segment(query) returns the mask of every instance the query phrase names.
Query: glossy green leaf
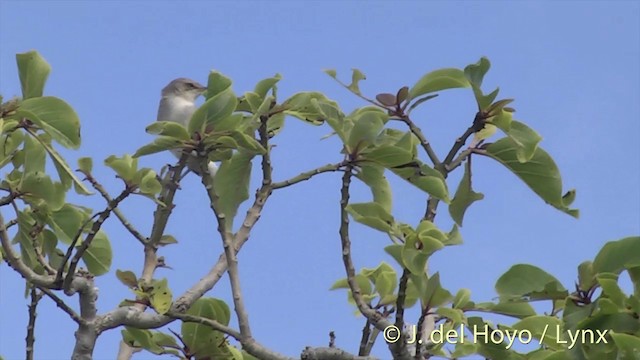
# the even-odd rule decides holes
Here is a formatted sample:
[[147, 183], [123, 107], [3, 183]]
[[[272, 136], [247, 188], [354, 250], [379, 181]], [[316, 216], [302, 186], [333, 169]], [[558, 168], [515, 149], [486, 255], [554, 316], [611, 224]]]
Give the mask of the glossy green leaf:
[[105, 165], [109, 167], [116, 172], [119, 177], [128, 182], [133, 180], [136, 174], [137, 170], [137, 158], [132, 157], [131, 155], [126, 154], [121, 157], [117, 157], [114, 155], [110, 156], [104, 161]]
[[141, 170], [140, 171], [140, 179], [138, 184], [140, 192], [146, 194], [154, 195], [159, 193], [162, 189], [162, 185], [158, 179], [157, 174], [151, 169], [146, 168]]
[[173, 244], [178, 243], [178, 242], [173, 235], [164, 235], [162, 236], [158, 243], [159, 246], [163, 246]]
[[543, 344], [553, 349], [559, 350], [563, 348], [558, 342], [557, 333], [558, 333], [557, 329], [562, 329], [562, 324], [561, 320], [554, 316], [549, 316], [537, 315], [527, 317], [512, 325], [511, 328], [517, 330], [522, 331], [526, 330], [531, 334], [533, 338], [540, 340]]
[[249, 198], [249, 193], [248, 191], [252, 165], [251, 161], [255, 155], [244, 152], [238, 152], [232, 156], [229, 160], [222, 161], [219, 169], [215, 176], [214, 183], [214, 188], [219, 197], [219, 207], [218, 211], [225, 215], [227, 227], [230, 231], [233, 224], [233, 220], [241, 203]]
[[78, 159], [78, 166], [79, 168], [83, 173], [90, 174], [92, 170], [93, 163], [92, 158], [88, 157], [83, 157]]
[[543, 138], [536, 132], [523, 123], [513, 120], [510, 124], [510, 128], [507, 134], [518, 146], [516, 154], [519, 162], [524, 163], [530, 160], [534, 155], [539, 143]]
[[57, 142], [66, 148], [75, 149], [79, 148], [80, 144], [80, 121], [74, 109], [61, 99], [54, 97], [39, 97], [27, 99], [21, 102], [18, 112], [19, 114], [31, 120], [36, 125], [41, 128]]
[[116, 277], [125, 285], [130, 288], [133, 288], [138, 286], [138, 281], [136, 275], [131, 271], [122, 271], [118, 269], [117, 271], [116, 269]]
[[243, 133], [238, 131], [231, 132], [231, 136], [237, 143], [239, 147], [250, 153], [255, 154], [263, 154], [267, 152], [262, 145], [252, 136]]
[[[365, 275], [361, 274], [356, 274], [355, 278], [361, 293], [365, 295], [373, 294], [373, 288], [371, 283], [369, 279]], [[346, 278], [344, 278], [335, 282], [329, 290], [344, 289], [351, 289]]]
[[269, 90], [273, 89], [276, 85], [283, 77], [279, 74], [275, 74], [273, 77], [264, 79], [262, 80], [255, 86], [254, 91], [261, 99], [264, 99], [269, 91]]
[[367, 185], [368, 185], [372, 193], [374, 202], [379, 204], [387, 213], [391, 213], [392, 205], [392, 192], [389, 183], [384, 175], [384, 168], [373, 164], [365, 164], [360, 167], [360, 171], [355, 176]]
[[446, 182], [440, 173], [434, 169], [416, 160], [416, 161], [389, 169], [395, 174], [418, 188], [439, 199], [446, 203], [450, 203]]
[[617, 359], [636, 359], [640, 358], [640, 337], [622, 333], [612, 333], [610, 335], [618, 349]]
[[460, 309], [465, 309], [467, 305], [469, 305], [471, 297], [471, 291], [468, 289], [460, 289], [456, 294], [452, 302], [452, 304], [453, 308]]
[[[23, 142], [25, 137], [23, 131], [11, 131], [7, 135], [4, 131], [1, 138], [0, 136], [0, 168], [4, 167], [4, 166], [10, 162], [18, 150], [18, 148]], [[4, 136], [6, 134], [6, 137]]]
[[292, 116], [314, 125], [319, 125], [323, 123], [325, 119], [325, 115], [320, 107], [320, 103], [326, 103], [334, 105], [335, 103], [329, 100], [324, 94], [317, 92], [301, 92], [295, 94], [286, 100], [281, 104], [285, 114]]
[[495, 287], [501, 298], [505, 300], [526, 298], [534, 300], [541, 299], [564, 299], [569, 293], [556, 278], [539, 268], [531, 265], [521, 264], [513, 266], [497, 280]]
[[449, 206], [449, 212], [452, 218], [458, 226], [462, 226], [464, 216], [467, 209], [473, 202], [481, 200], [484, 198], [484, 194], [473, 191], [471, 180], [471, 166], [469, 160], [465, 164], [465, 171], [454, 196]]
[[24, 173], [28, 173], [37, 172], [44, 173], [45, 170], [46, 152], [40, 143], [32, 137], [29, 136], [24, 139], [24, 152], [23, 169]]
[[93, 194], [82, 182], [60, 154], [49, 144], [43, 141], [39, 135], [34, 138], [39, 141], [49, 155], [55, 166], [61, 180], [65, 177], [68, 177], [72, 180], [77, 193], [83, 195], [89, 195]]
[[374, 202], [368, 203], [358, 203], [350, 204], [346, 207], [346, 211], [352, 216], [355, 221], [383, 232], [388, 233], [391, 231], [395, 221], [393, 217], [381, 204]]
[[160, 152], [172, 149], [176, 149], [181, 147], [185, 144], [176, 138], [163, 136], [158, 136], [152, 143], [145, 145], [141, 147], [134, 153], [133, 157], [135, 158]]
[[536, 313], [532, 306], [527, 302], [507, 301], [509, 302], [489, 303], [491, 302], [474, 304], [473, 308], [483, 311], [490, 312], [497, 314], [509, 316], [517, 318], [524, 318], [536, 315]]
[[482, 57], [477, 63], [466, 66], [464, 70], [464, 74], [470, 83], [480, 87], [484, 78], [484, 77], [490, 68], [490, 61], [486, 57]]
[[384, 146], [375, 147], [373, 150], [369, 151], [362, 155], [362, 159], [366, 161], [371, 161], [387, 168], [390, 168], [406, 164], [413, 160], [414, 156], [411, 152], [394, 145], [382, 145]]
[[156, 342], [153, 338], [153, 334], [152, 331], [144, 329], [138, 329], [131, 327], [126, 327], [121, 332], [124, 342], [131, 346], [138, 348], [142, 348], [152, 353], [157, 355], [165, 353], [163, 348], [159, 345]]
[[[182, 338], [193, 354], [198, 354], [194, 357], [199, 360], [203, 360], [208, 357], [211, 359], [224, 358], [230, 354], [223, 334], [210, 328], [208, 326], [195, 323], [183, 322], [181, 329]], [[206, 298], [201, 298], [196, 301], [187, 312], [188, 314], [214, 320], [226, 325], [224, 319], [223, 307], [218, 299]]]
[[28, 51], [30, 52], [21, 53], [16, 55], [19, 77], [21, 85], [23, 98], [25, 99], [41, 97], [43, 94], [45, 84], [51, 69], [50, 65], [46, 61], [37, 51]]
[[615, 241], [611, 241], [604, 245], [595, 258], [593, 262], [593, 271], [595, 274], [604, 273], [613, 273], [618, 274], [624, 270], [635, 267], [640, 266], [640, 236], [634, 236], [632, 237], [628, 237]]
[[176, 122], [168, 121], [158, 121], [149, 125], [145, 129], [147, 133], [170, 137], [186, 141], [190, 140], [190, 137], [185, 127], [181, 124]]
[[447, 68], [433, 71], [423, 76], [409, 91], [410, 98], [413, 99], [425, 94], [453, 88], [465, 88], [470, 86], [469, 82], [466, 77], [464, 71], [454, 68]]
[[50, 217], [49, 225], [53, 230], [55, 234], [61, 242], [69, 245], [77, 234], [82, 226], [88, 218], [88, 215], [76, 207], [70, 204], [65, 204], [60, 209], [53, 211]]
[[360, 71], [359, 69], [353, 68], [352, 71], [352, 79], [351, 83], [347, 86], [349, 90], [357, 94], [360, 94], [359, 83], [361, 80], [365, 80], [366, 78], [365, 74]]
[[216, 129], [216, 125], [230, 116], [235, 111], [238, 101], [231, 88], [227, 88], [208, 99], [206, 102], [195, 111], [188, 125], [188, 132], [191, 134], [197, 132], [204, 135], [210, 129]]
[[205, 93], [205, 99], [209, 100], [213, 97], [230, 89], [233, 82], [227, 77], [216, 71], [211, 71], [208, 76], [207, 89]]
[[90, 272], [94, 275], [97, 276], [103, 275], [109, 271], [113, 257], [111, 245], [106, 233], [100, 230], [95, 236], [89, 247], [82, 256], [82, 259]]
[[150, 300], [151, 304], [158, 314], [164, 315], [170, 309], [172, 302], [172, 293], [168, 286], [168, 283], [166, 277], [161, 280], [153, 282], [153, 289], [150, 294]]
[[595, 278], [595, 274], [593, 268], [593, 263], [590, 261], [585, 261], [578, 266], [578, 285], [580, 289], [586, 291], [596, 284]]
[[562, 183], [559, 171], [554, 161], [545, 151], [538, 147], [531, 158], [528, 162], [522, 163], [518, 160], [518, 152], [520, 147], [510, 138], [503, 138], [488, 146], [486, 154], [490, 157], [500, 162], [515, 174], [522, 180], [537, 194], [547, 203], [564, 212], [574, 217], [578, 217], [578, 210], [568, 208], [563, 201], [562, 188]]
[[34, 204], [39, 204], [40, 201], [45, 202], [41, 205], [46, 205], [49, 210], [54, 211], [60, 209], [64, 204], [65, 196], [65, 192], [60, 183], [54, 182], [45, 173], [39, 172], [25, 174], [21, 182], [20, 191], [25, 194], [23, 198], [28, 202]]

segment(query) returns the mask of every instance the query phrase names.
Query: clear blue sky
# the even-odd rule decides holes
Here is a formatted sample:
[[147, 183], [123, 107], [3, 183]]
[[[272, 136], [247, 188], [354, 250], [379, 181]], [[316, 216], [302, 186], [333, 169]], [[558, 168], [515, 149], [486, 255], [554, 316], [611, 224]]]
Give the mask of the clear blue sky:
[[[205, 82], [209, 71], [214, 68], [233, 78], [236, 94], [251, 90], [256, 82], [279, 71], [284, 77], [280, 86], [281, 99], [300, 90], [324, 91], [347, 111], [363, 104], [320, 71], [332, 67], [347, 79], [353, 66], [369, 76], [361, 89], [371, 95], [413, 85], [422, 74], [441, 67], [463, 67], [487, 55], [493, 65], [484, 82], [488, 90], [500, 85], [502, 97], [515, 98], [516, 116], [545, 137], [541, 145], [556, 159], [566, 188], [576, 188], [581, 217], [578, 221], [546, 205], [512, 174], [489, 159], [476, 159], [474, 188], [487, 196], [468, 211], [462, 233], [466, 244], [442, 251], [432, 258], [431, 271], [440, 271], [443, 286], [453, 292], [466, 286], [475, 301], [493, 300], [495, 280], [514, 263], [531, 263], [551, 272], [571, 289], [576, 278], [576, 268], [583, 260], [592, 259], [604, 242], [640, 233], [640, 150], [637, 137], [640, 132], [640, 3], [636, 1], [580, 2], [481, 2], [279, 1], [233, 2], [0, 1], [0, 93], [6, 97], [20, 94], [14, 54], [36, 48], [53, 67], [45, 93], [66, 99], [77, 111], [82, 121], [82, 149], [66, 153], [73, 165], [79, 156], [93, 156], [96, 177], [116, 195], [121, 185], [101, 163], [108, 155], [130, 153], [153, 138], [143, 131], [155, 118], [160, 89], [173, 78], [184, 76]], [[331, 329], [336, 332], [338, 346], [355, 352], [364, 320], [354, 317], [344, 292], [328, 292], [330, 285], [343, 276], [338, 235], [338, 174], [327, 174], [273, 195], [251, 239], [239, 255], [243, 288], [255, 338], [262, 344], [295, 356], [306, 346], [325, 346]], [[184, 181], [168, 231], [182, 243], [161, 251], [174, 270], [162, 270], [175, 294], [180, 294], [205, 273], [221, 249], [204, 193], [194, 175]], [[336, 140], [319, 141], [330, 129], [308, 126], [290, 118], [274, 150], [274, 177], [279, 180], [341, 158]], [[416, 115], [439, 154], [443, 154], [474, 118], [474, 103], [470, 90], [446, 92]], [[7, 359], [23, 359], [27, 312], [23, 281], [4, 264], [0, 265], [0, 354]], [[38, 311], [36, 359], [68, 359], [74, 340], [75, 324], [46, 298]], [[142, 250], [113, 218], [106, 226], [115, 251], [113, 269], [141, 271]], [[375, 267], [381, 260], [392, 262], [381, 250], [389, 240], [373, 231], [356, 225], [352, 236], [357, 267]], [[390, 175], [395, 191], [394, 211], [400, 220], [416, 224], [425, 207], [420, 192]], [[110, 274], [96, 279], [100, 289], [99, 312], [106, 312], [133, 295]], [[136, 198], [128, 200], [122, 209], [144, 233], [150, 228], [152, 203]], [[95, 353], [95, 359], [114, 359], [120, 335], [117, 329], [101, 335]], [[141, 164], [158, 168], [174, 159], [167, 153], [142, 159]], [[102, 199], [73, 197], [72, 201], [103, 210]], [[209, 295], [229, 299], [226, 276]], [[447, 207], [441, 207], [437, 223], [448, 230]], [[369, 192], [361, 188], [355, 190], [355, 201], [367, 201]], [[383, 346], [375, 353], [388, 358]], [[455, 189], [458, 177], [454, 175], [450, 188]], [[76, 308], [77, 298], [66, 298]]]

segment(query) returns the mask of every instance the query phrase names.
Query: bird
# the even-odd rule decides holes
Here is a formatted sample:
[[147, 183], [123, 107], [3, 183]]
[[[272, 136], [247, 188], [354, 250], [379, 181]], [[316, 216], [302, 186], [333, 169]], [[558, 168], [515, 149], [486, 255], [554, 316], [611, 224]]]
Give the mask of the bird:
[[[194, 80], [186, 78], [178, 78], [173, 80], [161, 90], [161, 96], [157, 117], [157, 121], [170, 121], [179, 123], [187, 127], [190, 120], [197, 107], [195, 103], [196, 99], [205, 92], [207, 88]], [[190, 170], [200, 176], [201, 173], [199, 164], [194, 152], [192, 156], [187, 160], [187, 165]], [[209, 162], [208, 167], [208, 172], [212, 177], [216, 174], [218, 167], [214, 162]], [[183, 152], [178, 149], [170, 150], [176, 157], [180, 158]]]

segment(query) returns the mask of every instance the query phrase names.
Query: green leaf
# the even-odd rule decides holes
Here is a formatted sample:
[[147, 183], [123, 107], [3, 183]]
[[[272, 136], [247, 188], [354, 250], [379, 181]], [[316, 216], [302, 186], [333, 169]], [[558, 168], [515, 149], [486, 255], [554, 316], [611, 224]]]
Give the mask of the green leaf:
[[125, 326], [125, 329], [121, 331], [122, 337], [124, 342], [131, 346], [135, 347], [139, 347], [151, 352], [155, 354], [163, 354], [163, 349], [153, 341], [153, 336], [151, 331], [144, 329], [138, 329], [131, 327]]
[[0, 139], [0, 168], [4, 167], [4, 166], [10, 162], [17, 152], [18, 147], [23, 143], [25, 137], [23, 131], [12, 131], [8, 133], [3, 129], [2, 135], [6, 135], [6, 137], [2, 136]]
[[53, 138], [57, 142], [66, 148], [75, 149], [79, 148], [81, 142], [80, 137], [80, 121], [74, 109], [61, 99], [54, 97], [39, 97], [27, 99], [22, 101], [18, 110], [18, 114], [29, 119]]
[[133, 157], [135, 158], [160, 152], [172, 149], [176, 149], [184, 146], [184, 142], [172, 137], [162, 136], [158, 136], [152, 143], [145, 145], [141, 147], [134, 153]]
[[231, 88], [232, 82], [229, 78], [216, 71], [211, 71], [208, 77], [208, 81], [207, 90], [205, 93], [205, 98], [208, 100], [217, 95], [226, 91]]
[[78, 166], [81, 171], [86, 174], [90, 174], [92, 170], [93, 163], [92, 158], [88, 157], [83, 157], [78, 159]]
[[470, 302], [471, 295], [471, 291], [468, 289], [460, 289], [456, 294], [452, 302], [453, 309], [454, 308], [459, 309], [465, 309], [466, 307]]
[[161, 280], [153, 282], [153, 289], [150, 294], [150, 302], [153, 307], [159, 314], [164, 315], [170, 309], [172, 302], [172, 293], [168, 286], [168, 283], [166, 277]]
[[59, 209], [52, 212], [48, 225], [52, 228], [59, 240], [66, 244], [70, 244], [82, 226], [88, 218], [87, 214], [75, 206], [70, 204], [65, 204]]
[[469, 82], [466, 77], [464, 71], [454, 68], [447, 68], [433, 71], [425, 75], [410, 89], [409, 94], [411, 100], [425, 94], [453, 88], [465, 88], [470, 86]]
[[[365, 295], [369, 295], [373, 293], [372, 285], [369, 279], [363, 274], [356, 274], [355, 279], [362, 294]], [[344, 278], [335, 282], [330, 289], [331, 290], [342, 289], [346, 289], [350, 290], [350, 287], [346, 278]]]
[[473, 191], [471, 183], [471, 165], [468, 160], [465, 164], [465, 171], [454, 196], [449, 206], [449, 212], [452, 218], [458, 226], [462, 226], [464, 215], [467, 209], [473, 202], [481, 200], [484, 198], [484, 194]]
[[349, 90], [350, 90], [356, 94], [360, 94], [359, 83], [361, 80], [365, 80], [366, 78], [365, 74], [363, 73], [359, 70], [353, 67], [352, 72], [352, 79], [351, 83], [347, 86]]
[[191, 139], [185, 127], [181, 124], [176, 122], [168, 121], [156, 121], [145, 128], [147, 133], [170, 137], [177, 139], [187, 141]]
[[[522, 331], [526, 330], [531, 334], [533, 338], [540, 340], [543, 344], [553, 349], [559, 350], [563, 348], [557, 341], [562, 339], [556, 339], [557, 329], [562, 329], [562, 324], [561, 320], [554, 316], [547, 316], [537, 315], [525, 318], [512, 325], [513, 329]], [[556, 331], [548, 331], [552, 329]]]
[[83, 195], [89, 195], [93, 194], [90, 190], [86, 188], [80, 179], [78, 179], [74, 172], [59, 153], [49, 144], [48, 144], [41, 139], [40, 136], [35, 136], [35, 137], [45, 149], [49, 155], [53, 162], [58, 172], [61, 179], [66, 176], [72, 180], [75, 187], [77, 193]]
[[207, 133], [211, 129], [215, 130], [217, 124], [223, 121], [230, 116], [235, 111], [238, 101], [231, 88], [228, 88], [223, 91], [218, 93], [210, 98], [201, 106], [195, 111], [188, 125], [188, 131], [191, 135], [196, 132], [203, 134]]
[[158, 194], [162, 190], [162, 186], [159, 180], [158, 181], [157, 174], [152, 169], [147, 168], [139, 170], [140, 178], [139, 182], [136, 182], [139, 186], [140, 193], [152, 195]]
[[355, 176], [367, 185], [368, 185], [372, 193], [374, 202], [379, 204], [387, 213], [391, 213], [392, 205], [392, 195], [389, 183], [384, 175], [384, 168], [374, 164], [365, 164], [360, 167], [360, 171]]
[[278, 73], [273, 76], [275, 77], [267, 78], [262, 80], [255, 86], [254, 91], [255, 93], [259, 95], [261, 99], [264, 99], [267, 95], [268, 91], [274, 88], [279, 81], [281, 80], [282, 76]]
[[562, 183], [559, 171], [553, 159], [542, 149], [538, 147], [529, 161], [524, 163], [519, 162], [517, 152], [520, 147], [510, 138], [502, 138], [486, 148], [488, 156], [500, 162], [520, 178], [537, 194], [547, 203], [564, 212], [574, 217], [578, 217], [578, 211], [574, 209], [570, 209], [564, 204], [562, 192]]
[[163, 235], [159, 241], [157, 245], [162, 246], [178, 243], [174, 236], [170, 235]]
[[482, 311], [486, 311], [491, 312], [497, 314], [509, 316], [519, 318], [524, 318], [536, 315], [536, 312], [530, 304], [526, 302], [508, 301], [510, 302], [490, 303], [480, 303], [476, 304], [471, 308], [476, 309]]
[[50, 65], [46, 61], [36, 50], [18, 54], [17, 53], [16, 57], [23, 98], [25, 99], [41, 97], [43, 94], [45, 84], [51, 69]]
[[[450, 292], [445, 289], [441, 286], [438, 272], [434, 273], [426, 282], [422, 281], [423, 286], [418, 286], [424, 306], [428, 305], [431, 308], [442, 306], [450, 302], [453, 298]], [[418, 279], [419, 275], [413, 274], [410, 276], [416, 285], [419, 281]], [[425, 276], [419, 276], [424, 279]]]
[[325, 69], [322, 71], [331, 77], [335, 79], [337, 77], [337, 73], [335, 69]]
[[[179, 347], [175, 338], [174, 337], [167, 334], [162, 333], [158, 331], [152, 331], [152, 338], [153, 342], [159, 346], [173, 348], [177, 348]], [[166, 348], [165, 351], [167, 350]]]
[[445, 181], [441, 174], [436, 170], [417, 160], [415, 160], [410, 163], [394, 167], [390, 169], [393, 173], [420, 189], [448, 204], [450, 203], [447, 186]]
[[350, 133], [349, 138], [346, 144], [350, 152], [353, 152], [357, 150], [361, 150], [374, 143], [376, 139], [381, 132], [385, 124], [388, 119], [388, 115], [378, 111], [366, 111], [357, 115], [354, 119], [354, 125]]
[[538, 146], [538, 145], [542, 138], [539, 134], [521, 122], [514, 120], [511, 121], [509, 130], [507, 134], [518, 146], [516, 154], [519, 162], [524, 163], [532, 159]]
[[[181, 335], [186, 345], [190, 350], [192, 354], [197, 354], [195, 358], [204, 360], [207, 356], [211, 359], [223, 359], [230, 354], [223, 334], [205, 325], [194, 323], [182, 322]], [[211, 298], [201, 298], [196, 301], [187, 312], [190, 315], [202, 317], [209, 319], [215, 320], [224, 325], [227, 325], [230, 314], [229, 310], [225, 303], [220, 300]]]
[[25, 173], [21, 183], [20, 191], [24, 193], [24, 200], [35, 205], [39, 205], [42, 200], [44, 203], [40, 205], [46, 205], [49, 210], [54, 211], [60, 209], [64, 204], [65, 196], [65, 192], [62, 188], [62, 184], [51, 181], [50, 177], [41, 172]]
[[267, 152], [264, 148], [254, 137], [238, 131], [232, 131], [231, 136], [237, 143], [239, 147], [245, 150], [250, 153], [255, 154], [263, 154]]
[[610, 335], [618, 349], [617, 359], [637, 359], [640, 355], [640, 337], [622, 333], [611, 333]]
[[323, 111], [320, 104], [324, 103], [335, 106], [337, 108], [336, 104], [328, 99], [325, 95], [319, 92], [301, 92], [293, 95], [282, 103], [280, 108], [284, 109], [284, 113], [302, 120], [313, 125], [321, 125], [324, 121], [326, 116]]
[[118, 269], [117, 271], [116, 269], [116, 277], [125, 285], [130, 288], [134, 288], [138, 286], [138, 281], [136, 275], [131, 271], [122, 271]]
[[44, 148], [40, 144], [40, 143], [31, 137], [26, 137], [24, 140], [24, 156], [23, 165], [24, 173], [41, 172], [42, 174], [45, 170], [46, 153]]
[[465, 317], [463, 311], [459, 310], [459, 309], [443, 307], [438, 307], [436, 311], [437, 314], [441, 316], [451, 320], [454, 324], [461, 324], [465, 322]]
[[373, 148], [374, 149], [363, 154], [362, 159], [366, 161], [371, 161], [379, 164], [387, 168], [391, 168], [409, 163], [415, 158], [412, 152], [401, 148], [395, 145], [384, 145]]
[[109, 156], [104, 162], [106, 166], [110, 167], [111, 169], [115, 171], [120, 178], [127, 182], [133, 181], [135, 176], [137, 172], [137, 159], [128, 154], [123, 155], [125, 156], [119, 158], [114, 155]]
[[466, 66], [464, 70], [464, 74], [471, 84], [476, 85], [477, 87], [481, 87], [483, 79], [490, 67], [490, 62], [486, 57], [482, 57], [477, 63]]
[[387, 233], [391, 232], [393, 226], [395, 221], [393, 217], [381, 204], [374, 202], [368, 203], [358, 203], [350, 204], [346, 207], [346, 211], [352, 216], [354, 220], [358, 222], [383, 232]]
[[219, 211], [225, 215], [225, 219], [228, 229], [231, 230], [239, 205], [249, 198], [249, 194], [248, 190], [252, 166], [251, 161], [255, 155], [244, 152], [238, 152], [232, 156], [229, 160], [222, 161], [221, 165], [214, 179], [214, 188], [216, 193], [219, 197]]
[[496, 283], [495, 287], [501, 299], [507, 300], [516, 299], [530, 299], [534, 300], [547, 299], [563, 299], [568, 296], [568, 292], [556, 278], [539, 268], [531, 265], [523, 264], [519, 264], [513, 266], [505, 273], [500, 277]]
[[593, 271], [595, 274], [608, 273], [620, 274], [623, 270], [640, 266], [640, 237], [636, 236], [632, 237], [628, 237], [615, 241], [613, 241], [606, 243], [596, 256], [593, 262]]
[[593, 263], [590, 261], [585, 261], [578, 266], [578, 283], [579, 289], [586, 291], [596, 284], [594, 271], [593, 268]]
[[113, 258], [110, 242], [105, 232], [104, 233], [101, 229], [95, 236], [89, 247], [82, 256], [82, 259], [90, 272], [94, 275], [97, 276], [103, 275], [109, 271], [112, 261], [112, 256]]

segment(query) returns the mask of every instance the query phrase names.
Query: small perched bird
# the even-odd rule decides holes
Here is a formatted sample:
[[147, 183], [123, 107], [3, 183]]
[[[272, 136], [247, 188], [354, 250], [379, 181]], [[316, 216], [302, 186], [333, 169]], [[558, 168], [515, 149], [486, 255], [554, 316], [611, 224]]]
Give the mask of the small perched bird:
[[[195, 81], [187, 78], [177, 78], [162, 89], [160, 102], [158, 110], [157, 121], [171, 121], [179, 123], [186, 127], [196, 109], [195, 100], [206, 91], [206, 87]], [[199, 175], [200, 175], [200, 168], [195, 156], [189, 158], [187, 165], [190, 170]], [[209, 173], [213, 176], [217, 172], [218, 166], [213, 162], [209, 162], [208, 167]], [[176, 157], [181, 158], [181, 150], [173, 150], [171, 151]]]

